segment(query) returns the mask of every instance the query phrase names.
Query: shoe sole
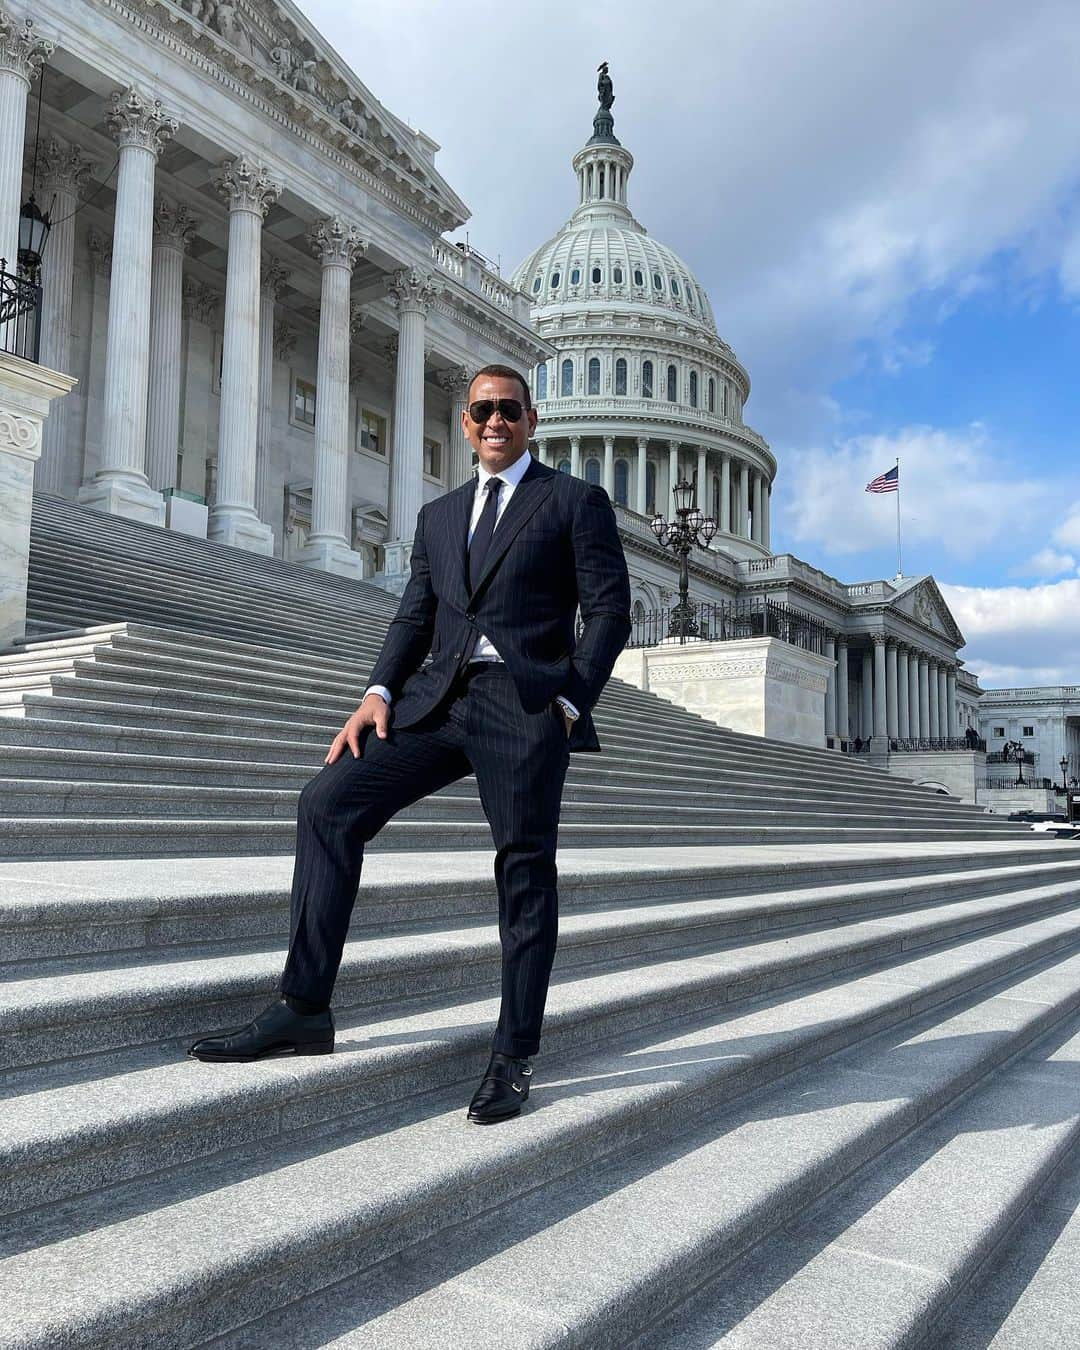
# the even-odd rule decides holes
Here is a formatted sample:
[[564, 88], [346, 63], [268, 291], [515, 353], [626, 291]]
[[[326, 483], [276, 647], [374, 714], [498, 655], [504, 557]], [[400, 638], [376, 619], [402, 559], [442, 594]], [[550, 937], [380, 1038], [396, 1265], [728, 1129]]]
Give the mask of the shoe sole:
[[470, 1114], [467, 1115], [467, 1121], [478, 1124], [485, 1125], [489, 1125], [503, 1122], [503, 1121], [515, 1118], [522, 1114], [520, 1109], [506, 1114], [493, 1117], [483, 1117]]
[[264, 1059], [292, 1056], [327, 1055], [333, 1052], [334, 1046], [333, 1042], [327, 1043], [315, 1043], [303, 1046], [284, 1046], [256, 1054], [245, 1055], [231, 1054], [197, 1053], [191, 1050], [187, 1052], [188, 1057], [204, 1062], [254, 1062]]

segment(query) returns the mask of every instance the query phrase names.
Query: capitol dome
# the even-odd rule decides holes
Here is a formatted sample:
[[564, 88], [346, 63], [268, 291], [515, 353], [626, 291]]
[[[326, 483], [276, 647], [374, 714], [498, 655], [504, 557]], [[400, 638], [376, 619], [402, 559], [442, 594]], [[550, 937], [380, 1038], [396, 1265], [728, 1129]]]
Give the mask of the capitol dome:
[[770, 492], [777, 465], [765, 441], [743, 422], [743, 407], [750, 393], [749, 375], [719, 333], [706, 291], [675, 251], [652, 238], [630, 210], [627, 191], [634, 158], [614, 135], [612, 84], [603, 70], [592, 136], [573, 158], [579, 202], [565, 226], [530, 255], [513, 274], [513, 285], [530, 297], [532, 320], [540, 335], [556, 348], [557, 356], [533, 369], [531, 386], [540, 417], [535, 443], [542, 461], [603, 485], [616, 505], [626, 510], [619, 523], [633, 531], [632, 515], [671, 514], [671, 489], [680, 476], [698, 485], [698, 505], [719, 522], [714, 544], [737, 558], [768, 556]]

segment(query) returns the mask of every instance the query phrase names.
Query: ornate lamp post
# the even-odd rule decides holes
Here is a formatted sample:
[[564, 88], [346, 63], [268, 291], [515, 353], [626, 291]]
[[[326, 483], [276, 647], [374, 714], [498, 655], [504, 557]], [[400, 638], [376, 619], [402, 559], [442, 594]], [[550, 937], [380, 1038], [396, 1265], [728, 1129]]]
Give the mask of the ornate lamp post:
[[1068, 790], [1067, 777], [1067, 773], [1069, 762], [1067, 756], [1063, 756], [1059, 762], [1059, 766], [1062, 772], [1062, 792], [1067, 795]]
[[651, 518], [650, 525], [660, 545], [669, 548], [680, 558], [679, 603], [672, 615], [668, 636], [678, 636], [681, 644], [690, 636], [697, 636], [699, 628], [696, 618], [696, 608], [688, 601], [688, 555], [695, 544], [707, 548], [717, 530], [717, 523], [712, 517], [704, 517], [696, 505], [693, 484], [681, 479], [672, 489], [675, 500], [675, 519], [667, 522], [659, 512]]
[[1022, 786], [1026, 785], [1023, 775], [1024, 751], [1024, 747], [1021, 741], [1012, 742], [1018, 766], [1018, 776], [1016, 786]]

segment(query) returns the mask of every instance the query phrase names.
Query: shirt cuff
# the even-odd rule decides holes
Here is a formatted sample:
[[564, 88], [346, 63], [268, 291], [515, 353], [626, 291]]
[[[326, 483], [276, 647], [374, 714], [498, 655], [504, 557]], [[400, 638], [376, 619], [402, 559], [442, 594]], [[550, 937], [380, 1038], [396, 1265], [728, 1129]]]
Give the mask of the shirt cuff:
[[365, 691], [363, 697], [366, 698], [368, 694], [374, 693], [380, 696], [389, 707], [392, 701], [392, 697], [389, 690], [385, 686], [379, 685], [371, 685]]
[[568, 699], [565, 696], [559, 695], [556, 698], [556, 702], [570, 713], [575, 719], [580, 717], [580, 713], [576, 706]]

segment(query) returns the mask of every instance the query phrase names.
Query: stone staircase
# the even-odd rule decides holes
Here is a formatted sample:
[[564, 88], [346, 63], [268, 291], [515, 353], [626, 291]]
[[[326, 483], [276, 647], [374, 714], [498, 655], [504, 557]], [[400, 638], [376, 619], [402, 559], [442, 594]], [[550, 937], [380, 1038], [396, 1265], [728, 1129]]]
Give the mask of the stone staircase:
[[[36, 512], [32, 568], [34, 636], [0, 661], [4, 795], [0, 894], [0, 1347], [368, 1347], [378, 1350], [550, 1347], [787, 1350], [920, 1346], [1033, 1350], [1080, 1344], [1076, 1283], [1080, 1233], [1080, 844], [1050, 840], [825, 754], [733, 735], [633, 689], [612, 684], [597, 713], [605, 754], [573, 759], [560, 850], [560, 943], [532, 1092], [522, 1117], [486, 1131], [464, 1121], [497, 1015], [499, 952], [487, 830], [468, 781], [391, 826], [368, 860], [335, 996], [336, 1054], [241, 1065], [202, 1065], [181, 1053], [191, 1037], [244, 1021], [274, 993], [287, 940], [292, 800], [355, 698], [392, 605], [358, 584], [310, 576], [44, 500]], [[87, 540], [85, 559], [53, 571], [44, 603], [45, 560], [63, 556], [66, 530]], [[214, 592], [218, 618], [180, 604]], [[248, 635], [229, 633], [230, 616], [247, 616]]]

